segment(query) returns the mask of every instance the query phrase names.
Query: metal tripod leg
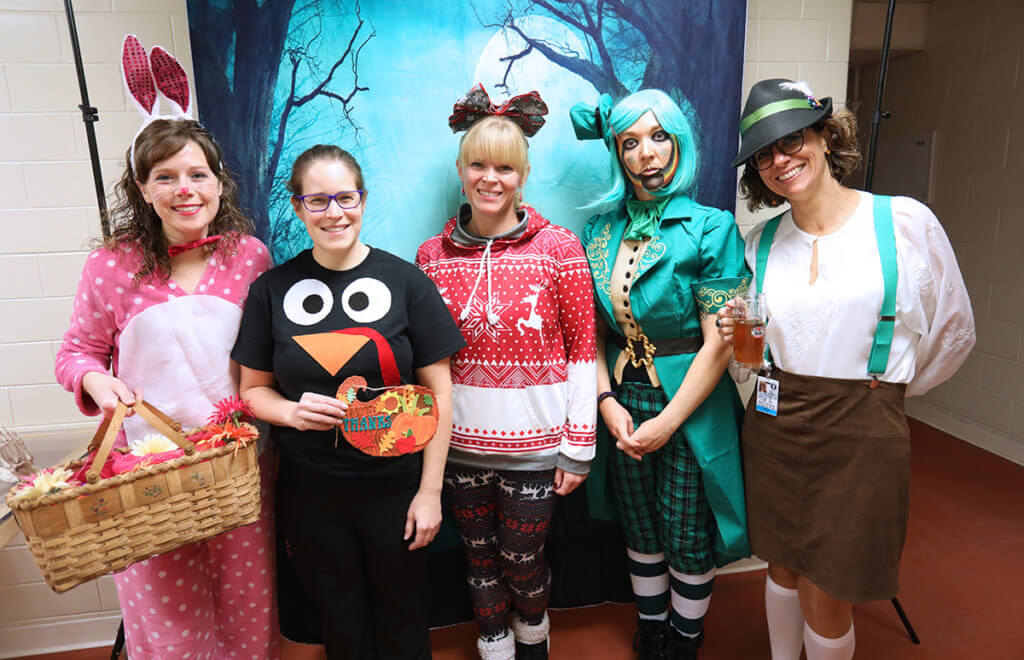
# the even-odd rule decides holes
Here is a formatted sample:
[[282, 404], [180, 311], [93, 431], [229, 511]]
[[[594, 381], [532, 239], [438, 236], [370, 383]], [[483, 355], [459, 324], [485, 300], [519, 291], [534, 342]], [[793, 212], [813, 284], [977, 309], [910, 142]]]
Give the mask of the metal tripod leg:
[[119, 626], [111, 653], [111, 660], [118, 660], [125, 645], [125, 631], [123, 618], [119, 625]]
[[893, 597], [891, 601], [912, 642], [915, 644], [920, 644], [920, 640], [917, 635], [912, 625], [897, 598]]

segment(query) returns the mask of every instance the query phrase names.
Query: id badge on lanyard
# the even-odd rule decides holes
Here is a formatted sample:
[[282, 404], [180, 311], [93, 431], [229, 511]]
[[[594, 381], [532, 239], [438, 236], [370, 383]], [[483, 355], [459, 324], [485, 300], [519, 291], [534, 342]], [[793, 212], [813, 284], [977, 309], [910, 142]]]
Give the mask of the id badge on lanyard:
[[777, 416], [778, 412], [779, 392], [779, 381], [766, 376], [758, 376], [755, 393], [756, 397], [755, 405], [758, 412], [764, 413], [773, 416]]

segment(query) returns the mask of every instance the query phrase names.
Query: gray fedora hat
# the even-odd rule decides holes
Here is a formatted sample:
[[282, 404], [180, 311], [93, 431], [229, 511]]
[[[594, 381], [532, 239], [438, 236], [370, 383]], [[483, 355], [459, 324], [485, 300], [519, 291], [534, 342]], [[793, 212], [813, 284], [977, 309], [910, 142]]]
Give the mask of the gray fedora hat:
[[783, 137], [831, 116], [832, 112], [832, 97], [816, 99], [805, 82], [797, 83], [787, 79], [768, 79], [757, 82], [751, 89], [744, 107], [740, 123], [741, 142], [738, 154], [732, 163], [734, 167], [740, 165], [758, 151]]

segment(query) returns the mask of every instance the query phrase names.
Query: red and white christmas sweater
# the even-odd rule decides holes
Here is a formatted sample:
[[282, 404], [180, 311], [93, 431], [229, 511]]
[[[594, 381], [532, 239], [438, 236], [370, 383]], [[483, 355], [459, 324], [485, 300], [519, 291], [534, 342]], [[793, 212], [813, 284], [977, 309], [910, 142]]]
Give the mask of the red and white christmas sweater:
[[551, 223], [529, 206], [521, 206], [527, 227], [514, 237], [463, 241], [464, 231], [456, 231], [457, 218], [450, 219], [441, 233], [427, 240], [419, 248], [415, 262], [434, 281], [468, 345], [452, 357], [453, 422], [449, 460], [456, 464], [498, 469], [541, 470], [559, 467], [576, 474], [586, 474], [595, 452], [596, 416], [596, 368], [594, 303], [589, 267], [579, 239], [571, 231]]

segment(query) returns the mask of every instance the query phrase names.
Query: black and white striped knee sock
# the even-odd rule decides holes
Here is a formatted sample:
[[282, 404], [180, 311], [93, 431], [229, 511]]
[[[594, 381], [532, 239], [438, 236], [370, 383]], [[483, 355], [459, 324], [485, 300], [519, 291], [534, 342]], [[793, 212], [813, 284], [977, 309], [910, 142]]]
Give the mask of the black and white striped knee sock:
[[712, 569], [701, 575], [691, 575], [682, 573], [670, 568], [671, 581], [671, 626], [680, 633], [689, 637], [695, 637], [699, 635], [702, 629], [702, 623], [709, 607], [716, 569]]
[[664, 620], [668, 619], [669, 603], [669, 579], [668, 566], [663, 553], [646, 554], [627, 548], [627, 552], [631, 583], [636, 600], [639, 618], [643, 620]]

